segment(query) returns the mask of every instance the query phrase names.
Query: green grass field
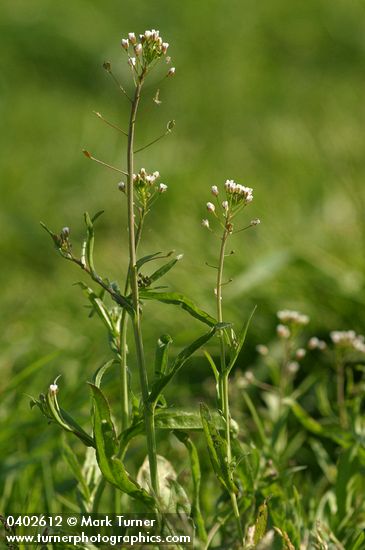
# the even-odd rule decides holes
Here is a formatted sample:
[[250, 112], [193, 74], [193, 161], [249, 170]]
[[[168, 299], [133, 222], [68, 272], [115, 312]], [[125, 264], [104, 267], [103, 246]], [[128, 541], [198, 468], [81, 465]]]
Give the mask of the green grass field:
[[[101, 66], [108, 59], [123, 83], [128, 75], [119, 47], [121, 36], [132, 30], [138, 33], [155, 26], [170, 44], [176, 75], [161, 86], [161, 106], [152, 102], [155, 88], [151, 87], [142, 103], [143, 128], [136, 135], [140, 147], [164, 131], [168, 119], [177, 121], [172, 134], [139, 156], [136, 162], [152, 171], [157, 169], [170, 190], [150, 215], [141, 254], [174, 249], [185, 256], [165, 282], [173, 289], [189, 295], [206, 310], [214, 314], [214, 272], [205, 264], [217, 262], [216, 241], [200, 227], [212, 185], [221, 185], [228, 177], [254, 188], [255, 199], [247, 216], [261, 218], [261, 226], [231, 239], [235, 254], [227, 260], [226, 275], [234, 280], [225, 290], [226, 317], [241, 326], [256, 303], [257, 307], [236, 377], [250, 369], [265, 381], [268, 375], [254, 348], [257, 344], [274, 342], [277, 309], [298, 309], [312, 318], [305, 338], [315, 335], [328, 339], [329, 330], [364, 331], [365, 279], [365, 105], [364, 100], [365, 12], [362, 0], [308, 0], [304, 2], [265, 0], [261, 2], [204, 0], [198, 2], [89, 0], [62, 3], [49, 0], [2, 0], [0, 23], [1, 66], [0, 77], [0, 248], [1, 258], [0, 281], [0, 398], [0, 513], [38, 511], [57, 512], [71, 509], [76, 485], [62, 457], [62, 436], [57, 426], [48, 425], [38, 410], [29, 408], [29, 396], [44, 392], [59, 374], [63, 406], [87, 426], [89, 414], [89, 394], [86, 384], [97, 368], [110, 357], [104, 328], [88, 316], [85, 300], [75, 283], [84, 277], [54, 252], [39, 221], [57, 230], [69, 225], [75, 246], [82, 246], [84, 211], [106, 210], [98, 225], [96, 255], [100, 270], [121, 281], [129, 259], [122, 235], [127, 223], [123, 201], [116, 191], [118, 175], [86, 159], [81, 152], [85, 147], [102, 160], [125, 169], [125, 139], [94, 116], [96, 110], [125, 128], [129, 106]], [[327, 445], [304, 427], [291, 456], [282, 457], [282, 467], [307, 465], [307, 474], [298, 473], [307, 522], [314, 521], [311, 484], [316, 483], [318, 502], [335, 481], [341, 449], [332, 441]], [[158, 335], [171, 332], [178, 350], [195, 334], [199, 323], [165, 305], [147, 304], [145, 336], [147, 357], [151, 363]], [[194, 409], [202, 399], [213, 403], [211, 373], [201, 353], [178, 377], [179, 391], [169, 390], [174, 405]], [[318, 393], [312, 392], [301, 404], [316, 419], [325, 418], [326, 399], [334, 399], [329, 363], [313, 356], [306, 358], [297, 380], [302, 384], [314, 373], [322, 373], [318, 391], [324, 400], [317, 410]], [[260, 446], [250, 412], [235, 386], [232, 406], [245, 434]], [[268, 458], [274, 419], [256, 388], [250, 396], [262, 416], [267, 437], [264, 454]], [[364, 439], [356, 441], [360, 450], [355, 461], [346, 456], [351, 472], [364, 472]], [[347, 550], [365, 548], [365, 541], [356, 548], [335, 520], [331, 528]], [[208, 514], [213, 513], [214, 478], [206, 483], [202, 498]], [[273, 488], [266, 488], [259, 494], [288, 499], [287, 480]], [[357, 499], [350, 505], [363, 507], [347, 530], [364, 527], [364, 505]], [[129, 460], [132, 471], [143, 457], [143, 445], [136, 445]], [[105, 381], [113, 402], [118, 401], [112, 376]], [[175, 443], [170, 454], [178, 465], [182, 459], [182, 450]], [[346, 498], [348, 477], [337, 490], [337, 499]], [[288, 420], [288, 434], [296, 432], [294, 417]], [[364, 403], [359, 399], [357, 415], [361, 418]], [[272, 520], [278, 524], [280, 513], [273, 513]], [[343, 548], [332, 540], [328, 548]], [[202, 470], [210, 470], [207, 457]], [[355, 486], [359, 496], [363, 482]]]

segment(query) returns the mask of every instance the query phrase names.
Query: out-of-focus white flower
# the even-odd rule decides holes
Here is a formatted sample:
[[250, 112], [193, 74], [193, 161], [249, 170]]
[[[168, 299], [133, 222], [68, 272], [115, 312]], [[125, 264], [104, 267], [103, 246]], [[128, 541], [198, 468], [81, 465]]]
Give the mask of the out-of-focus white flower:
[[144, 34], [144, 37], [147, 39], [145, 40], [149, 40], [152, 36], [152, 31], [148, 30], [146, 30]]
[[258, 218], [254, 218], [256, 219], [251, 220], [250, 225], [253, 226], [259, 225], [261, 222], [262, 221]]
[[307, 344], [308, 349], [313, 350], [317, 349], [322, 350], [326, 349], [327, 345], [323, 340], [321, 340], [314, 336], [315, 337], [311, 337]]
[[294, 374], [297, 373], [300, 367], [299, 363], [296, 361], [291, 361], [287, 366], [287, 370], [290, 374]]
[[211, 191], [214, 196], [218, 196], [219, 192], [218, 187], [214, 185], [214, 186], [211, 187]]
[[267, 356], [269, 352], [268, 346], [260, 344], [256, 346], [256, 350], [259, 354], [263, 356]]
[[290, 310], [282, 310], [277, 312], [277, 316], [279, 320], [283, 323], [291, 323], [297, 325], [305, 325], [309, 323], [309, 317], [296, 311]]
[[139, 43], [135, 45], [134, 49], [136, 56], [138, 56], [142, 53], [143, 49], [142, 44]]
[[300, 348], [296, 350], [295, 356], [297, 360], [300, 360], [304, 358], [306, 354], [306, 350], [304, 348]]
[[122, 39], [121, 42], [121, 46], [126, 50], [128, 50], [129, 46], [129, 43], [128, 39]]
[[362, 353], [365, 353], [365, 337], [361, 335], [357, 335], [352, 329], [348, 331], [332, 331], [330, 334], [331, 339], [335, 346], [341, 348], [349, 348]]
[[119, 182], [118, 185], [118, 189], [123, 192], [125, 192], [126, 186], [127, 185], [123, 182]]
[[171, 67], [168, 72], [167, 75], [168, 76], [172, 76], [174, 75], [176, 71], [175, 67]]
[[289, 338], [291, 334], [289, 328], [286, 326], [282, 324], [278, 324], [276, 329], [277, 333], [280, 338], [287, 339]]
[[163, 193], [166, 192], [166, 191], [168, 187], [168, 186], [162, 183], [160, 183], [159, 186], [159, 193]]
[[209, 221], [208, 219], [203, 219], [201, 223], [202, 226], [209, 229], [210, 226]]
[[222, 204], [223, 209], [226, 211], [228, 210], [229, 206], [229, 205], [228, 201], [223, 201]]
[[158, 179], [160, 175], [159, 171], [155, 171], [154, 173], [153, 171], [153, 175], [155, 179]]
[[208, 211], [214, 213], [215, 211], [215, 205], [213, 203], [209, 202], [207, 202], [206, 206]]

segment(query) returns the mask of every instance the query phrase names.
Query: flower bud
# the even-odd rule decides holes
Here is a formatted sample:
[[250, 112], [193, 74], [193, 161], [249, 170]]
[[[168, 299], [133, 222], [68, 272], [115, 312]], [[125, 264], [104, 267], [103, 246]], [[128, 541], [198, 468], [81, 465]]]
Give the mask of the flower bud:
[[169, 46], [170, 45], [166, 42], [165, 42], [163, 43], [162, 44], [161, 49], [163, 54], [166, 54], [167, 50]]
[[61, 233], [62, 237], [67, 238], [68, 238], [70, 234], [70, 230], [69, 227], [64, 227], [63, 229], [62, 227]]
[[158, 191], [159, 189], [159, 193], [163, 193], [167, 190], [168, 186], [162, 183], [160, 183], [159, 186]]
[[174, 75], [176, 70], [175, 67], [171, 67], [168, 72], [167, 75], [168, 76], [172, 76]]
[[262, 221], [258, 218], [251, 220], [250, 225], [253, 226], [259, 225], [261, 222]]
[[201, 223], [202, 226], [208, 229], [210, 228], [209, 220], [207, 219], [203, 219]]
[[148, 40], [152, 37], [152, 32], [148, 30], [146, 30], [144, 34], [145, 39]]
[[229, 207], [229, 205], [228, 201], [223, 201], [222, 204], [223, 209], [227, 211]]
[[56, 395], [56, 394], [58, 391], [58, 385], [56, 384], [52, 384], [49, 386], [49, 390], [52, 395]]
[[211, 189], [211, 191], [214, 196], [218, 196], [219, 192], [218, 187], [216, 186], [212, 186]]
[[125, 192], [126, 186], [124, 182], [119, 182], [118, 187], [119, 190], [123, 192]]
[[206, 205], [208, 212], [213, 212], [211, 213], [215, 212], [215, 205], [213, 203], [209, 202]]
[[134, 57], [130, 57], [128, 60], [128, 62], [131, 67], [135, 67], [136, 63], [136, 58]]
[[139, 43], [135, 45], [134, 50], [136, 55], [139, 56], [142, 52], [143, 49], [142, 44]]
[[129, 40], [132, 45], [136, 44], [136, 38], [135, 33], [131, 32], [128, 35]]
[[122, 39], [121, 44], [122, 48], [126, 50], [127, 51], [129, 47], [129, 43], [128, 39]]

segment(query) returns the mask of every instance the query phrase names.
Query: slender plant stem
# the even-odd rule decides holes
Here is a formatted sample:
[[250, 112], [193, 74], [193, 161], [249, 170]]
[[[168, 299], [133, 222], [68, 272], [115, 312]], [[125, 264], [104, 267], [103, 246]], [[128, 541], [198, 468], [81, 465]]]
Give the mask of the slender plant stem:
[[344, 364], [342, 359], [339, 359], [337, 363], [337, 401], [339, 413], [340, 426], [345, 429], [348, 427], [348, 422], [345, 402], [344, 387], [345, 381]]
[[132, 294], [134, 312], [132, 321], [133, 327], [137, 361], [139, 372], [142, 395], [144, 406], [146, 437], [152, 489], [157, 499], [159, 496], [159, 489], [157, 467], [157, 456], [153, 407], [150, 406], [148, 400], [149, 395], [148, 380], [144, 354], [141, 323], [138, 282], [135, 231], [134, 191], [133, 186], [134, 160], [134, 139], [136, 118], [141, 95], [141, 91], [144, 81], [145, 73], [143, 70], [137, 82], [132, 104], [129, 124], [127, 160], [128, 167], [127, 190], [128, 214], [129, 244], [130, 272], [130, 283]]
[[[232, 457], [230, 431], [230, 414], [229, 401], [228, 384], [229, 372], [226, 365], [224, 333], [222, 329], [220, 332], [220, 367], [219, 380], [220, 406], [222, 410], [225, 421], [225, 435], [227, 447], [227, 462], [229, 468], [231, 465]], [[219, 323], [223, 323], [222, 291], [222, 287], [225, 253], [226, 245], [229, 234], [228, 226], [229, 220], [227, 219], [221, 241], [217, 278], [216, 296], [217, 300], [217, 319]], [[233, 511], [236, 521], [241, 544], [243, 541], [243, 533], [237, 501], [235, 493], [231, 490], [230, 495]]]
[[[120, 372], [121, 396], [122, 418], [121, 416], [122, 432], [129, 427], [129, 385], [127, 359], [127, 332], [128, 318], [126, 309], [123, 309], [120, 324]], [[137, 250], [141, 238], [145, 215], [146, 213], [144, 207], [141, 212], [141, 215], [136, 234], [135, 241], [135, 249]], [[130, 276], [131, 264], [129, 264], [124, 290], [124, 296], [128, 294], [130, 287]]]

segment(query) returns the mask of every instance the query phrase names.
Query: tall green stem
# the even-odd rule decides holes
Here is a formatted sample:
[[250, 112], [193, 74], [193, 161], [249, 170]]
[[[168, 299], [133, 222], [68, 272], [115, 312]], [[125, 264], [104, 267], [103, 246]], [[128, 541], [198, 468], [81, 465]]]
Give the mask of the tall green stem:
[[[121, 393], [121, 399], [122, 413], [121, 422], [123, 431], [129, 427], [129, 383], [128, 376], [127, 353], [127, 328], [128, 318], [126, 309], [123, 309], [120, 324], [120, 371]], [[146, 212], [144, 207], [141, 212], [141, 215], [135, 239], [135, 249], [137, 250], [141, 237], [143, 227], [144, 219]], [[128, 294], [130, 287], [130, 263], [129, 265], [124, 290], [124, 296]]]
[[[229, 372], [226, 366], [225, 343], [223, 329], [220, 333], [220, 369], [219, 378], [220, 404], [225, 420], [225, 435], [227, 447], [227, 463], [230, 468], [232, 457], [231, 447], [230, 426], [230, 418], [229, 397], [228, 384]], [[217, 319], [219, 323], [223, 323], [222, 291], [224, 264], [225, 252], [227, 240], [230, 232], [227, 228], [229, 221], [227, 220], [221, 242], [217, 279], [216, 295], [217, 301]], [[233, 511], [236, 519], [241, 545], [243, 540], [243, 534], [237, 501], [235, 493], [231, 490], [230, 495]]]
[[127, 164], [128, 168], [127, 187], [128, 217], [129, 241], [129, 250], [130, 266], [129, 273], [134, 312], [132, 321], [136, 351], [136, 355], [139, 372], [142, 397], [145, 406], [144, 411], [148, 456], [150, 469], [151, 485], [156, 497], [159, 498], [159, 489], [157, 467], [157, 456], [154, 419], [154, 410], [148, 403], [149, 392], [147, 372], [145, 362], [142, 334], [140, 310], [136, 251], [135, 222], [133, 178], [134, 168], [134, 139], [136, 118], [141, 95], [141, 90], [144, 82], [145, 72], [143, 71], [137, 82], [134, 97], [132, 103], [129, 125], [128, 138]]
[[340, 426], [345, 429], [348, 427], [348, 421], [345, 400], [345, 391], [344, 393], [345, 378], [344, 363], [341, 357], [337, 362], [337, 401], [339, 413]]

